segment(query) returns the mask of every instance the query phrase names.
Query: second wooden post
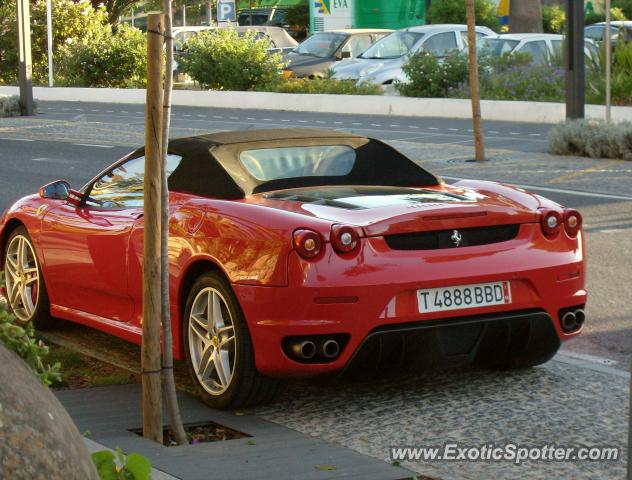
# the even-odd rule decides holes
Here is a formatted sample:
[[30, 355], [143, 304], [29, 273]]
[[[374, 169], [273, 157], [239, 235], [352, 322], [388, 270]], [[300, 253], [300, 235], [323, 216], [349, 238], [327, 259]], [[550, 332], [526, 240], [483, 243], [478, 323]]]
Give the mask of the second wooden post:
[[162, 72], [164, 16], [159, 13], [149, 13], [148, 18], [148, 60], [147, 83], [145, 160], [144, 193], [144, 246], [143, 269], [143, 334], [141, 351], [142, 385], [143, 436], [162, 444], [163, 435], [161, 383], [161, 349], [160, 345], [161, 321], [161, 299], [160, 224], [161, 219], [160, 206], [161, 171], [162, 151], [161, 143], [162, 133], [162, 105], [163, 99]]

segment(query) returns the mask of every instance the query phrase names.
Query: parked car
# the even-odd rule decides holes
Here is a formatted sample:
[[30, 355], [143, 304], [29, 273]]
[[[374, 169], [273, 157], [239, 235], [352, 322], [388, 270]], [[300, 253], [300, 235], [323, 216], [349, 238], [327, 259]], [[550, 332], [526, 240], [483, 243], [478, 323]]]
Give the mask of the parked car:
[[[585, 251], [581, 214], [537, 195], [495, 182], [468, 180], [449, 185], [380, 140], [338, 131], [294, 128], [227, 132], [170, 140], [167, 170], [170, 199], [169, 274], [175, 357], [187, 362], [192, 380], [207, 403], [216, 408], [234, 408], [271, 399], [281, 378], [326, 375], [355, 370], [384, 372], [461, 365], [522, 368], [544, 363], [556, 353], [561, 343], [580, 334], [585, 317]], [[144, 148], [140, 148], [113, 164], [76, 191], [60, 179], [15, 202], [0, 218], [0, 264], [6, 280], [6, 299], [19, 324], [45, 328], [53, 326], [56, 318], [80, 323], [136, 343], [142, 342], [142, 303]]]
[[263, 39], [267, 39], [270, 43], [269, 54], [279, 53], [285, 54], [295, 49], [299, 43], [282, 28], [269, 26], [238, 26], [230, 25], [225, 27], [179, 27], [177, 31], [174, 28], [174, 48], [175, 52], [174, 61], [174, 72], [178, 71], [179, 61], [182, 56], [186, 55], [185, 48], [186, 41], [203, 31], [212, 31], [218, 28], [233, 28], [241, 37], [248, 32], [255, 32], [258, 38]]
[[186, 41], [195, 36], [201, 32], [206, 31], [212, 31], [217, 27], [209, 26], [186, 26], [184, 27], [173, 27], [172, 31], [172, 35], [174, 40], [174, 51], [181, 52]]
[[[615, 45], [620, 41], [632, 41], [632, 21], [611, 21], [611, 34], [612, 44]], [[605, 41], [605, 35], [606, 23], [603, 22], [598, 23], [586, 26], [584, 30], [585, 37], [599, 43]]]
[[271, 46], [268, 52], [273, 53], [279, 52], [285, 54], [293, 50], [298, 46], [298, 42], [284, 29], [280, 27], [270, 26], [239, 26], [233, 27], [241, 36], [247, 32], [255, 32], [259, 38], [269, 39]]
[[317, 33], [308, 38], [285, 57], [288, 64], [286, 71], [291, 72], [292, 76], [299, 77], [320, 78], [324, 77], [331, 66], [343, 59], [355, 58], [365, 51], [377, 41], [393, 31], [392, 30], [376, 29], [350, 29], [346, 30], [337, 30]]
[[[390, 84], [396, 79], [403, 78], [402, 66], [407, 63], [411, 56], [421, 51], [425, 51], [438, 57], [443, 57], [452, 51], [461, 49], [466, 45], [467, 25], [459, 25], [439, 24], [415, 27], [411, 27], [394, 32], [378, 41], [360, 56], [353, 60], [347, 60], [332, 66], [333, 78], [340, 79], [351, 79], [378, 84]], [[490, 28], [476, 26], [477, 36], [482, 37], [496, 34]]]
[[[564, 35], [555, 34], [522, 33], [524, 34], [504, 34], [491, 37], [482, 38], [478, 44], [478, 49], [494, 56], [500, 56], [510, 53], [526, 53], [530, 55], [534, 64], [538, 65], [559, 63], [563, 62]], [[593, 41], [585, 38], [584, 49], [587, 60], [598, 64], [599, 60], [599, 48]]]

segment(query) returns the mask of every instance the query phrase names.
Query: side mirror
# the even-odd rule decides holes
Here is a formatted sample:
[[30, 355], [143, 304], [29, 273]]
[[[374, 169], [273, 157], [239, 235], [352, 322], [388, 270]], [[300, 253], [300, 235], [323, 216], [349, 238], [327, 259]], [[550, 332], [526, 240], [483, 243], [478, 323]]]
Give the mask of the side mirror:
[[340, 59], [342, 60], [346, 59], [350, 59], [352, 56], [350, 51], [342, 51], [340, 54]]
[[59, 200], [67, 200], [70, 194], [70, 182], [63, 180], [58, 180], [47, 184], [43, 186], [39, 189], [39, 194], [41, 198]]

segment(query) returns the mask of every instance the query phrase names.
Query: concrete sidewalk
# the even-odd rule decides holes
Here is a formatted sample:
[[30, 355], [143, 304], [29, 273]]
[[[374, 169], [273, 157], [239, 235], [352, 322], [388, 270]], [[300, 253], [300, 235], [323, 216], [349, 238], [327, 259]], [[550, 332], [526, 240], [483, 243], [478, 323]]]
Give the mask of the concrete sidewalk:
[[[179, 399], [184, 423], [194, 425], [212, 421], [251, 436], [246, 438], [184, 446], [165, 447], [143, 438], [129, 431], [141, 427], [141, 392], [139, 384], [119, 386], [57, 391], [56, 395], [81, 432], [89, 431], [91, 440], [112, 449], [119, 447], [127, 454], [134, 452], [147, 456], [156, 470], [169, 476], [155, 477], [166, 479], [173, 477], [184, 480], [206, 480], [211, 477], [229, 480], [299, 479], [304, 480], [336, 479], [379, 480], [399, 480], [412, 478], [414, 474], [410, 471], [354, 451], [338, 444], [322, 440], [266, 420], [249, 412], [228, 412], [212, 410], [191, 395], [180, 392]], [[91, 445], [98, 450], [100, 445]]]

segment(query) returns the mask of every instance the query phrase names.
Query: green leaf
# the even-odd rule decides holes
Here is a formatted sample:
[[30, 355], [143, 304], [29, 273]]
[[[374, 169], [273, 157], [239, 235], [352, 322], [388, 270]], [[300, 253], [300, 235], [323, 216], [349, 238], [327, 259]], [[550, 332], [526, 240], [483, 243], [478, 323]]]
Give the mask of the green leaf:
[[251, 439], [247, 441], [247, 445], [256, 445], [256, 441], [252, 439]]
[[330, 465], [317, 465], [315, 468], [319, 470], [326, 470], [324, 471], [336, 470], [337, 468], [336, 466]]
[[97, 472], [99, 475], [100, 480], [117, 480], [118, 478], [117, 468], [114, 459], [115, 458], [114, 453], [108, 450], [92, 453], [92, 460], [95, 465]]
[[151, 480], [151, 464], [147, 458], [139, 454], [135, 453], [128, 454], [126, 465], [125, 463], [125, 470], [133, 475], [134, 480]]
[[124, 465], [125, 463], [125, 457], [122, 451], [118, 446], [116, 449], [116, 453], [120, 465]]

